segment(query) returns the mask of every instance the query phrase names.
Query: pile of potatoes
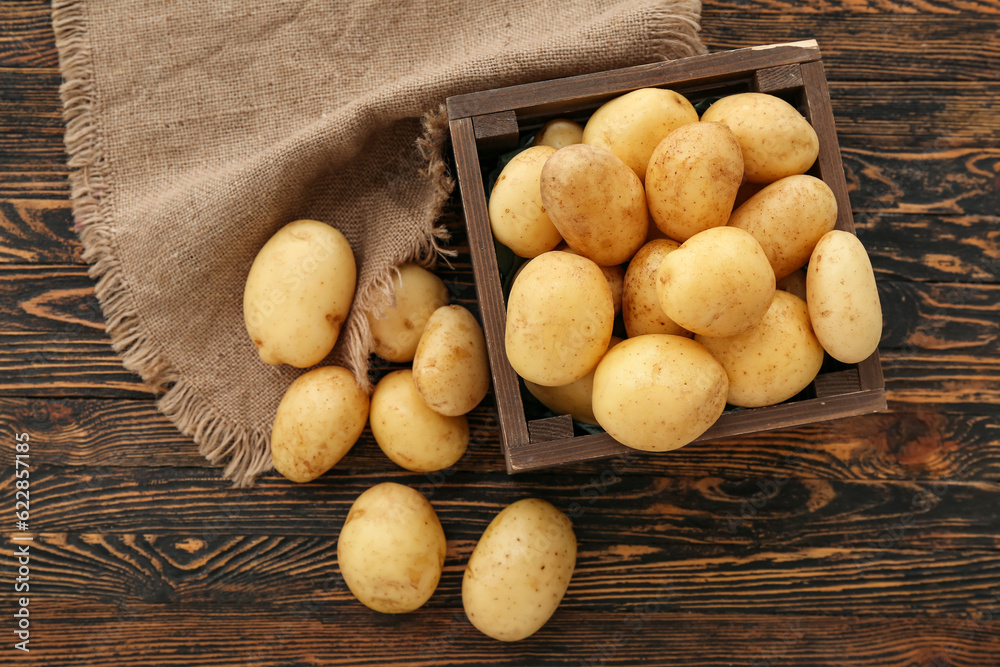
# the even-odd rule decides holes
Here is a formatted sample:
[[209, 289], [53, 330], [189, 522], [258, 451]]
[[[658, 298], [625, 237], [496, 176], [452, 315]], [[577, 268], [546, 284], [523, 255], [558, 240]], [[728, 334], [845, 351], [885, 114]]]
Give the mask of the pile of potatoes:
[[[781, 403], [805, 389], [820, 371], [826, 353], [844, 363], [856, 363], [874, 353], [881, 335], [881, 311], [872, 268], [863, 246], [853, 234], [836, 230], [837, 200], [827, 184], [806, 173], [818, 158], [819, 142], [813, 127], [794, 107], [778, 97], [757, 93], [736, 94], [716, 100], [701, 116], [685, 97], [666, 89], [640, 89], [611, 100], [595, 111], [584, 127], [564, 118], [550, 122], [537, 134], [532, 146], [514, 156], [500, 172], [489, 198], [490, 223], [496, 240], [527, 261], [515, 276], [508, 297], [505, 339], [508, 361], [534, 396], [556, 413], [599, 426], [617, 440], [636, 449], [659, 451], [679, 448], [706, 432], [728, 405], [751, 408]], [[619, 308], [626, 340], [612, 336]]]

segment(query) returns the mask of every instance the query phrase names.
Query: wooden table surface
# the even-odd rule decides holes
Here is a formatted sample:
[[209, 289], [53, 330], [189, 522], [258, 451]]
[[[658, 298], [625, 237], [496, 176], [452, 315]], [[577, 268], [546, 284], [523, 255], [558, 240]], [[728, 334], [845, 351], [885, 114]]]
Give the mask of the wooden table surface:
[[[9, 508], [0, 528], [0, 664], [91, 665], [626, 665], [1000, 665], [1000, 368], [998, 314], [1000, 267], [1000, 1], [991, 0], [828, 0], [808, 5], [782, 0], [706, 2], [702, 36], [712, 50], [816, 37], [823, 51], [859, 235], [872, 255], [886, 317], [881, 351], [891, 409], [878, 415], [694, 446], [660, 457], [642, 457], [619, 475], [605, 463], [516, 477], [504, 473], [490, 398], [473, 414], [473, 450], [450, 476], [407, 475], [384, 459], [368, 433], [336, 470], [309, 485], [295, 486], [272, 473], [249, 491], [234, 490], [155, 409], [153, 394], [122, 366], [110, 346], [71, 222], [58, 91], [60, 81], [47, 2], [5, 0], [0, 6], [0, 415], [4, 454], [0, 486]], [[580, 502], [578, 568], [562, 605], [545, 628], [529, 639], [509, 646], [485, 638], [463, 618], [460, 593], [463, 566], [483, 528], [502, 506], [532, 495], [564, 508]], [[359, 492], [384, 479], [416, 485], [430, 497], [448, 534], [448, 557], [439, 589], [423, 610], [402, 616], [378, 615], [355, 602], [338, 576], [334, 544], [347, 509]], [[14, 432], [31, 434], [30, 654], [15, 651]], [[472, 274], [464, 254], [445, 278], [466, 287]]]

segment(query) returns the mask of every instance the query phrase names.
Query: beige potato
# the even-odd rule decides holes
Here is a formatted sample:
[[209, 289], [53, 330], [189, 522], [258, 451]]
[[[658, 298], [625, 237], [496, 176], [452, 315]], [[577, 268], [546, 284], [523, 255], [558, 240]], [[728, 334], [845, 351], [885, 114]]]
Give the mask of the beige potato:
[[502, 641], [519, 641], [537, 632], [552, 616], [565, 594], [575, 568], [577, 543], [570, 519], [549, 503], [540, 499], [528, 498], [509, 505], [494, 518], [484, 532], [470, 557], [463, 576], [462, 593], [463, 606], [469, 621], [487, 636]]
[[[614, 265], [610, 266], [601, 266], [600, 268], [606, 279], [611, 289], [615, 315], [619, 314], [622, 308], [625, 270], [622, 265]], [[567, 252], [571, 254], [579, 254], [562, 242], [556, 249], [562, 252]]]
[[441, 280], [431, 272], [415, 264], [407, 264], [400, 268], [394, 279], [395, 306], [387, 295], [382, 295], [366, 315], [372, 331], [375, 354], [388, 361], [397, 362], [412, 362], [421, 335], [428, 319], [435, 310], [449, 303], [448, 289]]
[[553, 119], [545, 124], [536, 135], [533, 141], [533, 146], [550, 146], [556, 149], [560, 149], [566, 146], [583, 142], [583, 127], [573, 121], [566, 119]]
[[755, 183], [770, 183], [787, 176], [805, 173], [816, 161], [819, 149], [819, 142], [816, 132], [806, 119], [792, 106], [778, 97], [761, 93], [742, 93], [725, 97], [714, 103], [702, 116], [702, 121], [720, 122], [730, 127], [738, 139], [743, 152], [745, 179]]
[[439, 582], [446, 553], [446, 538], [440, 522], [430, 502], [414, 489], [393, 482], [385, 482], [370, 488], [361, 494], [352, 505], [337, 540], [337, 558], [341, 573], [351, 593], [365, 606], [382, 613], [406, 613], [421, 607], [433, 594]]
[[776, 282], [776, 289], [791, 293], [806, 302], [807, 295], [806, 290], [806, 273], [804, 269], [798, 269]]
[[680, 243], [670, 239], [655, 239], [648, 242], [638, 251], [629, 264], [625, 276], [623, 287], [622, 312], [625, 329], [630, 338], [638, 335], [656, 333], [690, 336], [690, 333], [674, 322], [664, 313], [658, 296], [656, 275], [663, 259], [671, 252], [680, 247]]
[[[594, 369], [584, 377], [567, 385], [556, 387], [547, 387], [525, 380], [525, 385], [529, 392], [543, 404], [557, 415], [569, 414], [574, 419], [580, 422], [592, 425], [597, 425], [592, 406], [592, 401]], [[608, 350], [612, 348], [623, 340], [616, 336], [612, 335]]]
[[599, 267], [587, 258], [565, 252], [553, 251], [531, 259], [513, 283], [508, 300], [505, 339], [507, 357], [514, 370], [527, 381], [546, 386], [562, 386], [583, 378], [595, 367], [608, 347], [612, 334], [614, 311], [611, 289]]
[[462, 306], [450, 305], [438, 309], [430, 317], [418, 345], [413, 362], [413, 379], [416, 389], [426, 405], [439, 414], [447, 416], [465, 415], [480, 403], [489, 390], [490, 376], [486, 345], [482, 329], [474, 316]]
[[695, 234], [709, 228], [725, 225], [731, 215], [735, 199], [743, 177], [743, 160], [740, 145], [732, 131], [722, 123], [698, 122], [685, 125], [673, 131], [657, 145], [649, 161], [645, 182], [646, 197], [649, 211], [656, 225], [667, 237], [683, 242]]
[[542, 201], [553, 223], [569, 247], [602, 267], [625, 263], [644, 242], [648, 227], [648, 213], [641, 183], [627, 165], [606, 150], [585, 144], [574, 144], [561, 149], [549, 158], [542, 169], [540, 186]]
[[412, 370], [406, 369], [392, 372], [383, 377], [377, 385], [372, 396], [369, 420], [373, 436], [381, 449], [393, 462], [405, 469], [415, 472], [429, 472], [445, 469], [456, 463], [465, 453], [469, 440], [469, 428], [466, 416], [444, 416], [427, 407], [414, 386]]
[[824, 359], [824, 351], [812, 329], [806, 304], [803, 300], [787, 292], [777, 291], [770, 307], [760, 322], [737, 336], [718, 338], [696, 336], [695, 340], [705, 346], [726, 371], [729, 382], [727, 403], [743, 407], [759, 407], [780, 403], [791, 398], [807, 387], [818, 374]]
[[683, 125], [699, 121], [697, 112], [685, 97], [673, 91], [665, 89], [649, 88], [636, 90], [611, 100], [597, 109], [585, 125], [582, 142], [610, 151], [628, 165], [641, 181], [645, 179], [649, 160], [656, 146], [670, 133]]
[[356, 442], [362, 433], [369, 414], [369, 396], [358, 385], [352, 373], [344, 367], [331, 366], [318, 368], [303, 374], [290, 385], [279, 404], [272, 427], [270, 447], [274, 468], [292, 482], [307, 482], [317, 478], [337, 464]]
[[533, 146], [519, 153], [503, 168], [490, 195], [488, 207], [489, 218], [494, 237], [521, 257], [531, 258], [553, 249], [562, 239], [559, 232], [553, 224], [543, 204], [540, 189], [540, 181], [543, 165], [557, 150], [549, 146]]
[[261, 248], [250, 269], [244, 291], [243, 307], [246, 329], [262, 361], [272, 365], [285, 364], [305, 368], [320, 363], [332, 350], [352, 305], [356, 281], [356, 265], [349, 243], [339, 231], [329, 225], [313, 220], [298, 220], [284, 226]]
[[775, 273], [776, 279], [780, 280], [805, 265], [819, 239], [835, 227], [838, 209], [835, 195], [826, 183], [810, 175], [796, 175], [783, 178], [767, 186], [732, 213], [728, 225], [748, 231], [760, 243]]
[[712, 336], [732, 336], [748, 329], [760, 320], [770, 305], [775, 289], [774, 273], [761, 246], [748, 232], [732, 227], [714, 227], [695, 235], [663, 259], [656, 277], [657, 291], [663, 311], [672, 320], [684, 328], [697, 334]]
[[809, 262], [806, 281], [807, 299], [810, 318], [817, 337], [825, 350], [834, 358], [845, 363], [857, 363], [869, 357], [877, 349], [882, 333], [882, 314], [879, 296], [871, 263], [863, 245], [857, 237], [845, 231], [835, 230], [828, 233], [817, 243]]
[[728, 380], [724, 369], [701, 344], [687, 338], [663, 334], [648, 334], [629, 339], [617, 345], [606, 354], [596, 369], [593, 392], [593, 410], [599, 424], [615, 439], [627, 446], [645, 451], [667, 451], [684, 446], [703, 434], [724, 411], [728, 387]]

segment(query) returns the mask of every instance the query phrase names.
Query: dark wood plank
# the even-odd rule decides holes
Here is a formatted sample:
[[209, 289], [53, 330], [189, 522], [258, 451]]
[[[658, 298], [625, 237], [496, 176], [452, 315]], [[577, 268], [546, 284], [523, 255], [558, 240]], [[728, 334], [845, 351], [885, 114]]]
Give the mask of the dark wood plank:
[[58, 55], [56, 51], [51, 23], [51, 11], [49, 2], [34, 0], [5, 0], [0, 6], [0, 23], [5, 29], [0, 32], [0, 67], [39, 68], [51, 68], [58, 66]]
[[82, 264], [82, 245], [74, 232], [70, 203], [68, 197], [38, 200], [26, 199], [0, 200], [0, 263]]

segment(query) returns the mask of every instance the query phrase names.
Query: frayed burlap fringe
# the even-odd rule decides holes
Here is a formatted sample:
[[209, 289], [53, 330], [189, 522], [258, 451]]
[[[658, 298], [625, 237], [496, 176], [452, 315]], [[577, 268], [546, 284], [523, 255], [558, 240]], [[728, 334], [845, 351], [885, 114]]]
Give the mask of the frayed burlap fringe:
[[648, 16], [649, 21], [648, 36], [650, 62], [657, 60], [672, 60], [697, 54], [704, 54], [708, 52], [698, 35], [700, 28], [701, 2], [692, 4], [688, 11], [675, 6], [651, 10]]

